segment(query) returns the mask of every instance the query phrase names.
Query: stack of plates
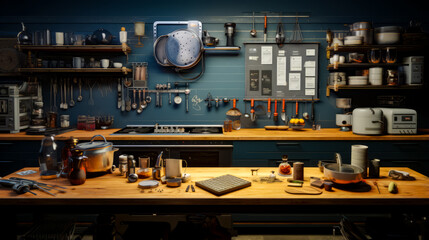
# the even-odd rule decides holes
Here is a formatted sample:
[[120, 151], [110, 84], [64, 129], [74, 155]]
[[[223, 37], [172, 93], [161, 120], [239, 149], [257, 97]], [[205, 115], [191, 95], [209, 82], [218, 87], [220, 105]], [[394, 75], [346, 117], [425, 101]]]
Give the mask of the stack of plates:
[[348, 84], [351, 85], [367, 85], [368, 83], [368, 76], [349, 76], [349, 80]]
[[346, 36], [344, 39], [344, 45], [361, 45], [363, 42], [363, 36]]

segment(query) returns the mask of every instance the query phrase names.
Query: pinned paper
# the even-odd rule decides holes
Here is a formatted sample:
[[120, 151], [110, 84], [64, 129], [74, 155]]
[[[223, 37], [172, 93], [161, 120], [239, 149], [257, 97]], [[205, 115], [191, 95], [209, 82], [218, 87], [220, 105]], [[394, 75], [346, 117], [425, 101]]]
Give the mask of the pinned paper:
[[316, 54], [316, 50], [314, 49], [306, 49], [306, 56], [315, 56]]
[[273, 47], [271, 46], [262, 46], [261, 49], [261, 64], [272, 64], [273, 58]]
[[315, 96], [315, 89], [305, 89], [305, 95], [308, 96]]
[[285, 86], [287, 85], [286, 78], [286, 57], [277, 57], [277, 86]]
[[289, 73], [289, 90], [298, 90], [298, 92], [301, 88], [301, 73]]
[[315, 88], [315, 82], [316, 84], [315, 78], [316, 77], [305, 77], [305, 88]]
[[290, 71], [302, 71], [302, 56], [291, 56], [290, 59]]

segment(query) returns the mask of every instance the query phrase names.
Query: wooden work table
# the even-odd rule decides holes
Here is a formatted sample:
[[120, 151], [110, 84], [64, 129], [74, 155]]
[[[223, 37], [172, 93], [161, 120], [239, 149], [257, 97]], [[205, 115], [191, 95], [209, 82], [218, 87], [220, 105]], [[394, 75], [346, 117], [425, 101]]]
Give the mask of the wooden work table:
[[[209, 135], [205, 134], [179, 135], [164, 135], [160, 134], [134, 135], [110, 135], [120, 129], [112, 129], [91, 131], [77, 130], [57, 135], [56, 140], [67, 140], [72, 136], [82, 140], [90, 140], [92, 136], [100, 134], [106, 137], [108, 141], [119, 140], [229, 140], [233, 141], [240, 140], [291, 140], [295, 141], [300, 140], [324, 141], [339, 140], [350, 140], [389, 141], [429, 141], [429, 129], [421, 129], [417, 135], [383, 135], [373, 136], [352, 134], [352, 132], [343, 132], [336, 128], [329, 128], [318, 130], [314, 130], [307, 128], [300, 130], [266, 130], [262, 128], [254, 128], [250, 129], [243, 129], [235, 131]], [[40, 140], [44, 137], [41, 135], [26, 135], [24, 132], [13, 134], [0, 134], [0, 140]]]
[[[149, 209], [154, 211], [168, 207], [178, 211], [181, 207], [188, 211], [193, 207], [202, 207], [208, 211], [213, 210], [209, 206], [220, 211], [234, 211], [242, 207], [251, 212], [271, 208], [279, 209], [283, 208], [296, 209], [316, 206], [328, 209], [340, 209], [344, 207], [351, 207], [361, 211], [370, 207], [385, 208], [399, 207], [403, 209], [407, 207], [429, 210], [429, 178], [408, 168], [393, 168], [397, 170], [407, 171], [417, 179], [413, 181], [405, 181], [395, 180], [400, 191], [396, 194], [389, 193], [386, 186], [393, 180], [387, 176], [390, 168], [381, 168], [380, 179], [366, 179], [366, 183], [370, 186], [370, 190], [366, 192], [354, 192], [350, 190], [342, 190], [334, 187], [332, 191], [324, 191], [319, 195], [297, 195], [289, 194], [284, 191], [287, 185], [286, 177], [277, 176], [278, 180], [273, 183], [262, 181], [254, 182], [255, 177], [251, 175], [250, 168], [222, 168], [188, 168], [186, 172], [191, 174], [191, 182], [183, 183], [179, 188], [170, 188], [160, 184], [158, 188], [151, 190], [142, 190], [137, 187], [142, 178], [135, 183], [128, 183], [125, 177], [119, 176], [115, 173], [88, 179], [83, 185], [73, 186], [64, 178], [52, 180], [40, 180], [38, 173], [25, 176], [25, 178], [67, 187], [67, 193], [57, 193], [57, 196], [52, 196], [35, 189], [37, 196], [27, 193], [18, 195], [10, 189], [0, 187], [0, 205], [4, 208], [8, 206], [18, 208], [26, 206], [55, 206], [59, 207], [86, 206], [103, 208], [114, 206], [118, 209], [122, 207], [128, 207], [134, 209]], [[201, 180], [212, 178], [226, 174], [230, 174], [251, 181], [252, 186], [220, 196], [216, 196], [195, 186], [196, 191], [184, 192], [187, 186]], [[304, 171], [304, 186], [309, 186], [311, 176], [324, 178], [318, 168], [306, 167]], [[275, 172], [276, 168], [259, 168], [258, 177], [267, 177], [271, 171]], [[16, 177], [21, 176], [14, 173], [3, 178]], [[378, 182], [380, 194], [374, 185], [374, 181]], [[38, 168], [26, 168], [22, 170], [36, 169]], [[356, 208], [356, 206], [366, 206], [363, 208]]]

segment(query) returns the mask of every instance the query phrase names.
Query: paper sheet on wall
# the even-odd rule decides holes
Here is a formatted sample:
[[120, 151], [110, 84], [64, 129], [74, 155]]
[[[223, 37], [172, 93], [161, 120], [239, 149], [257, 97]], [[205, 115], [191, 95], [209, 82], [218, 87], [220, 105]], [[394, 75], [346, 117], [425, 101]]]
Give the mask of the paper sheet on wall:
[[286, 78], [286, 57], [277, 57], [277, 86], [285, 86], [287, 85]]
[[301, 71], [302, 69], [302, 56], [291, 56], [290, 59], [290, 71]]
[[316, 50], [314, 49], [306, 49], [306, 56], [315, 56], [316, 54]]
[[298, 90], [299, 92], [301, 85], [301, 73], [289, 73], [289, 90]]
[[261, 64], [272, 64], [273, 58], [273, 47], [271, 46], [262, 46], [261, 49]]
[[308, 96], [315, 96], [315, 89], [305, 89], [305, 95]]
[[305, 76], [311, 76], [309, 77], [314, 76], [315, 76], [315, 68], [311, 67], [306, 67], [305, 70]]
[[305, 88], [315, 88], [315, 77], [305, 77]]

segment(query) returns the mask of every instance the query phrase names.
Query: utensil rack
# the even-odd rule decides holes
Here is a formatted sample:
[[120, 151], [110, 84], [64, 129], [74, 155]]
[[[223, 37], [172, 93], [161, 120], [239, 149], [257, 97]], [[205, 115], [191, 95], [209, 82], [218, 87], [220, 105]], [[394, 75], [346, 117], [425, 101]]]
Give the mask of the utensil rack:
[[[305, 102], [320, 101], [320, 99], [319, 98], [309, 99], [294, 99], [278, 98], [270, 98], [270, 101], [273, 102], [276, 100], [281, 102], [284, 99], [285, 99], [286, 102]], [[243, 98], [243, 101], [251, 101], [253, 99], [255, 101], [257, 101], [268, 102], [268, 98]]]

